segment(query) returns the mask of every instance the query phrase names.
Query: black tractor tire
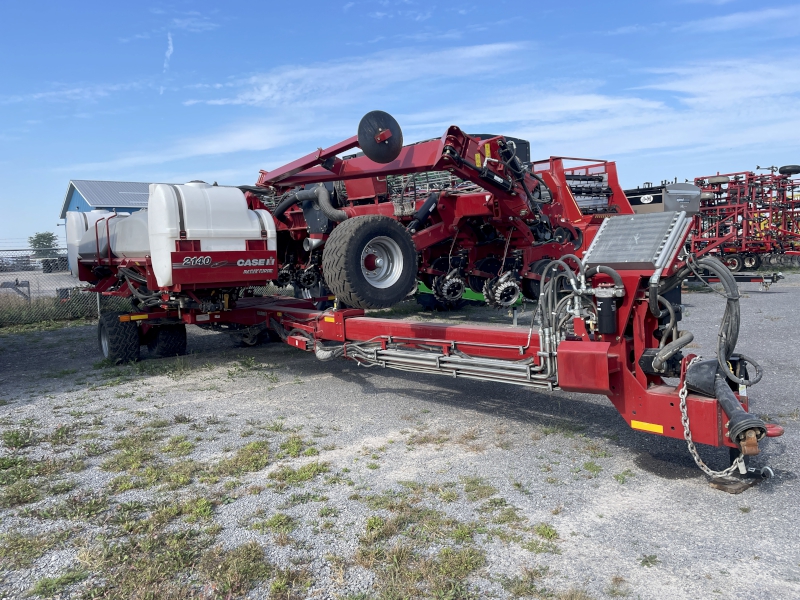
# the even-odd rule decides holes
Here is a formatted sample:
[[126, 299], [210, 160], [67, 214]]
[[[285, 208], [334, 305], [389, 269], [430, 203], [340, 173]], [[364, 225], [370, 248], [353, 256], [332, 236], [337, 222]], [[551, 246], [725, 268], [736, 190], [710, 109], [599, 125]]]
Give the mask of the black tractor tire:
[[746, 270], [751, 271], [758, 270], [762, 263], [761, 257], [758, 255], [747, 255], [743, 257], [743, 266]]
[[722, 261], [725, 265], [732, 273], [736, 273], [742, 271], [743, 265], [743, 260], [741, 255], [737, 254], [731, 254], [722, 256]]
[[148, 344], [148, 349], [153, 356], [160, 358], [172, 357], [186, 355], [187, 349], [186, 326], [182, 323], [155, 326], [152, 331]]
[[98, 323], [98, 344], [103, 358], [115, 364], [131, 362], [138, 360], [140, 341], [138, 324], [134, 321], [121, 322], [118, 317], [128, 313], [118, 312], [101, 314]]
[[[335, 227], [324, 247], [322, 261], [323, 271], [326, 283], [338, 300], [349, 306], [365, 309], [375, 309], [391, 307], [406, 298], [415, 286], [417, 273], [417, 253], [411, 236], [401, 224], [389, 217], [377, 215], [366, 215], [347, 219]], [[375, 251], [364, 256], [369, 247]]]
[[779, 168], [778, 172], [782, 175], [795, 175], [800, 174], [800, 165], [786, 165]]

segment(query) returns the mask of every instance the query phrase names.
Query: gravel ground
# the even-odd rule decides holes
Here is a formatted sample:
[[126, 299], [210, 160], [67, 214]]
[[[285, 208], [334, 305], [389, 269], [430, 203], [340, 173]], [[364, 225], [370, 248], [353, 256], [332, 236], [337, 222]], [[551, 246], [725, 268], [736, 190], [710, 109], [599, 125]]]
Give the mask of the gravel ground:
[[[0, 429], [4, 446], [0, 453], [0, 598], [20, 598], [45, 577], [38, 590], [55, 597], [222, 597], [343, 598], [401, 597], [408, 584], [437, 597], [686, 598], [800, 598], [800, 529], [795, 525], [800, 494], [796, 473], [800, 444], [798, 323], [800, 275], [794, 273], [765, 293], [753, 284], [741, 284], [743, 324], [738, 349], [762, 362], [766, 375], [751, 393], [752, 411], [786, 427], [784, 437], [770, 440], [751, 464], [772, 466], [776, 476], [736, 496], [713, 490], [688, 454], [684, 443], [630, 430], [605, 398], [582, 394], [536, 392], [508, 386], [364, 368], [347, 361], [319, 362], [312, 356], [279, 344], [234, 349], [228, 337], [189, 328], [190, 356], [175, 360], [144, 359], [135, 366], [110, 367], [99, 362], [93, 325], [0, 336]], [[723, 300], [713, 293], [686, 293], [684, 327], [696, 334], [696, 352], [711, 357]], [[509, 323], [507, 315], [471, 308], [463, 319]], [[725, 467], [728, 452], [701, 446], [701, 453], [713, 467]], [[402, 307], [392, 313], [398, 318], [436, 320]], [[157, 549], [162, 544], [187, 544], [165, 559]], [[255, 552], [246, 559], [236, 548]]]

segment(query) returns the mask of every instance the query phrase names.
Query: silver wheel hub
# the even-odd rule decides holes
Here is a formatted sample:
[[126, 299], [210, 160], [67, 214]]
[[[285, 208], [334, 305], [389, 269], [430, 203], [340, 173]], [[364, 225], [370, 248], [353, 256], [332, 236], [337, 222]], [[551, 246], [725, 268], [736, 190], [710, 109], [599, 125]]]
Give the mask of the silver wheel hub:
[[395, 240], [386, 236], [380, 236], [371, 240], [364, 248], [361, 254], [360, 261], [362, 273], [367, 281], [374, 287], [382, 289], [389, 288], [399, 280], [403, 271], [403, 258], [401, 249]]

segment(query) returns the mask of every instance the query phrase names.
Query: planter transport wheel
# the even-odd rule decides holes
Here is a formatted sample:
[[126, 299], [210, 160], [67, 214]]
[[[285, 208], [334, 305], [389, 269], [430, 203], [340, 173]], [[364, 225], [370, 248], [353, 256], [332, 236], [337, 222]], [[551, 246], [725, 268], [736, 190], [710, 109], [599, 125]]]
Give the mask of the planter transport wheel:
[[154, 327], [151, 339], [148, 344], [148, 349], [150, 353], [159, 358], [170, 357], [185, 355], [187, 343], [186, 338], [186, 329], [184, 323], [161, 325]]
[[743, 265], [745, 269], [752, 270], [757, 270], [761, 265], [761, 258], [757, 255], [748, 255], [743, 257]]
[[98, 343], [102, 354], [105, 359], [115, 364], [139, 360], [139, 329], [136, 322], [121, 322], [118, 317], [127, 313], [117, 312], [101, 314], [98, 324]]
[[335, 228], [328, 239], [323, 252], [323, 272], [328, 285], [337, 298], [349, 306], [365, 309], [388, 308], [401, 301], [410, 293], [416, 283], [417, 255], [412, 238], [403, 226], [393, 219], [385, 216], [370, 215], [347, 219]]
[[725, 255], [722, 261], [729, 270], [734, 273], [741, 271], [743, 266], [743, 260], [741, 255], [735, 254]]

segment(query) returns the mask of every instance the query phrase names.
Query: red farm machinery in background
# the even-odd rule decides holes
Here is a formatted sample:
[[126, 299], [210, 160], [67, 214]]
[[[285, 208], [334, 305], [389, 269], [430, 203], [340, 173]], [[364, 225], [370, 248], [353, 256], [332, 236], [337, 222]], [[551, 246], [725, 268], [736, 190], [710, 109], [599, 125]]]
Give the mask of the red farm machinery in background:
[[[800, 178], [792, 178], [800, 173], [800, 166], [789, 165], [781, 167], [769, 167], [764, 174], [750, 171], [699, 177], [693, 179], [698, 198], [688, 250], [696, 256], [707, 255], [718, 256], [734, 274], [743, 270], [755, 270], [762, 266], [800, 266]], [[671, 187], [688, 185], [663, 182], [660, 187], [647, 184], [634, 190], [625, 191], [636, 213], [659, 211], [663, 197], [669, 195]]]
[[[469, 136], [453, 125], [441, 138], [404, 146], [400, 128], [391, 116], [376, 110], [362, 118], [357, 135], [271, 171], [262, 171], [255, 185], [226, 187], [194, 182], [181, 186], [153, 184], [148, 209], [127, 217], [108, 215], [73, 220], [84, 233], [75, 255], [79, 277], [94, 284], [93, 291], [133, 299], [134, 311], [102, 315], [97, 336], [103, 356], [115, 362], [137, 360], [143, 344], [157, 357], [186, 353], [186, 324], [227, 331], [247, 345], [272, 339], [315, 354], [321, 360], [347, 358], [361, 365], [438, 374], [549, 391], [560, 390], [606, 395], [632, 429], [686, 440], [696, 462], [707, 474], [717, 477], [747, 472], [743, 457], [759, 453], [759, 441], [783, 432], [749, 413], [747, 388], [762, 377], [757, 362], [735, 351], [739, 328], [738, 291], [729, 270], [714, 257], [685, 254], [693, 218], [683, 210], [636, 215], [619, 185], [614, 162], [559, 157], [528, 164], [517, 155], [521, 144], [503, 136]], [[489, 306], [510, 306], [521, 293], [537, 301], [538, 326], [455, 326], [392, 320], [365, 315], [365, 309], [391, 307], [414, 291], [418, 278], [429, 283], [440, 304], [455, 303], [468, 287], [483, 294]], [[694, 337], [681, 329], [680, 284], [696, 269], [707, 269], [724, 284], [728, 301], [721, 325], [716, 358], [705, 360], [681, 353]], [[725, 471], [712, 471], [700, 459], [693, 442], [729, 447], [737, 457]], [[268, 291], [292, 284], [295, 298]], [[364, 155], [343, 154], [358, 147]]]
[[800, 166], [790, 165], [778, 168], [770, 167], [767, 173], [743, 172], [694, 178], [694, 182], [701, 190], [701, 206], [691, 238], [691, 251], [695, 253], [717, 253], [732, 272], [744, 269], [757, 269], [762, 265], [800, 265], [800, 178], [791, 178], [800, 173]]

